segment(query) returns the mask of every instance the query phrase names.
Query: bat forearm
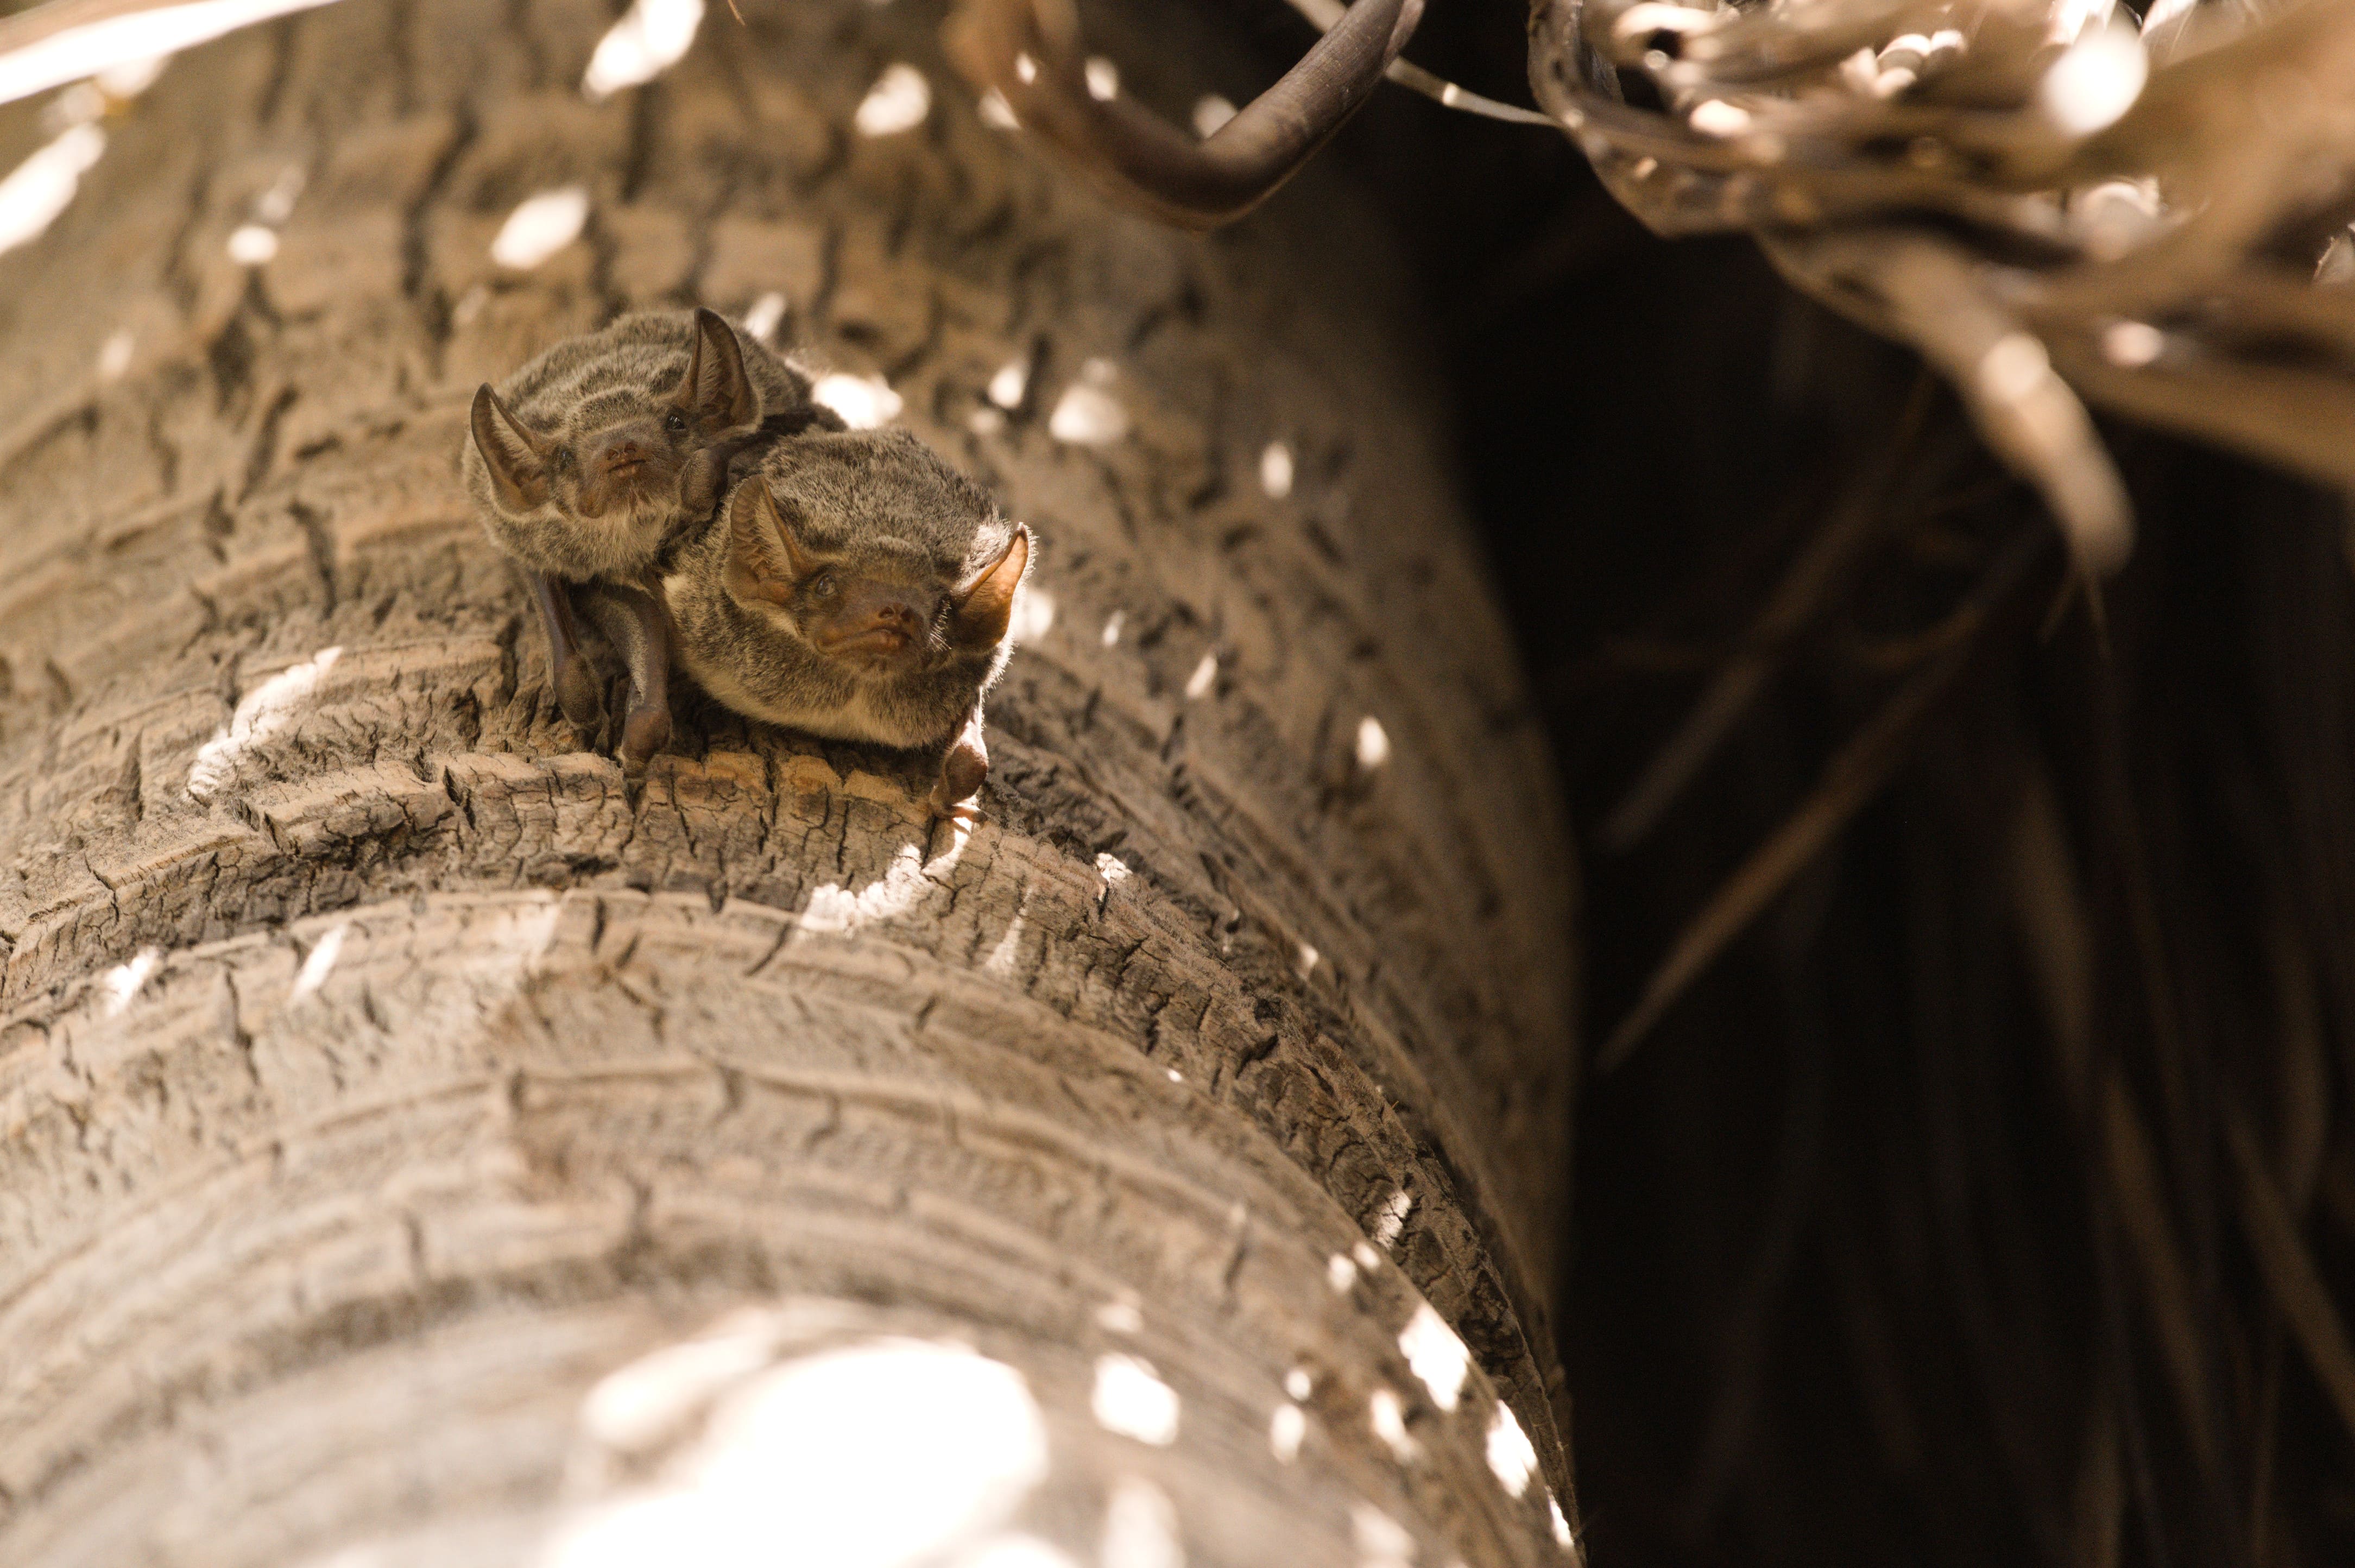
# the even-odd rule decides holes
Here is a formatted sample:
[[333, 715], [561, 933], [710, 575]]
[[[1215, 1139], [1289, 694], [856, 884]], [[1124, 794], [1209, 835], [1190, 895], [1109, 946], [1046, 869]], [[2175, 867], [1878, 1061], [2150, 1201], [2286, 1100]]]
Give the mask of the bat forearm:
[[951, 741], [943, 755], [941, 774], [928, 802], [934, 816], [946, 816], [954, 806], [974, 797], [986, 780], [989, 769], [982, 704], [977, 700], [957, 735]]
[[669, 741], [672, 728], [667, 690], [672, 638], [666, 611], [658, 594], [616, 584], [596, 583], [583, 591], [588, 611], [627, 667], [632, 689], [617, 752], [627, 774], [642, 773], [648, 761]]
[[549, 644], [550, 681], [562, 711], [572, 723], [584, 729], [594, 728], [602, 715], [602, 697], [591, 665], [580, 648], [579, 635], [569, 596], [563, 584], [549, 573], [534, 571], [527, 574]]

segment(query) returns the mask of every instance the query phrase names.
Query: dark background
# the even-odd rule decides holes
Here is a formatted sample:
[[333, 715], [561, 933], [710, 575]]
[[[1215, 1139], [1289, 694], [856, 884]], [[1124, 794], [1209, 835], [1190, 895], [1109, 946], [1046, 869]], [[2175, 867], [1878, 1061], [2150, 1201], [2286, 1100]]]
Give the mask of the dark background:
[[[2143, 528], [2136, 559], [2091, 614], [2050, 547], [1993, 615], [1871, 802], [1682, 997], [1622, 1069], [1587, 1083], [1575, 1132], [1575, 1206], [1560, 1300], [1589, 1552], [1600, 1568], [1873, 1563], [2341, 1563], [2355, 1561], [2355, 1495], [2346, 1427], [2296, 1345], [2250, 1248], [2223, 1129], [2236, 1115], [2258, 1131], [2336, 1307], [2349, 1296], [2355, 1173], [2344, 1112], [2355, 1034], [2355, 623], [2341, 504], [2229, 457], [2109, 424]], [[1384, 204], [1414, 261], [1433, 351], [1453, 403], [1462, 471], [1553, 743], [1582, 854], [1583, 1035], [1590, 1051], [1623, 1018], [1677, 934], [1753, 848], [1807, 799], [1830, 759], [1945, 645], [1948, 616], [2004, 552], [2050, 539], [2041, 508], [1984, 454], [1955, 404], [1913, 359], [1795, 295], [1745, 240], [1658, 241], [1608, 198], [1566, 137], [1462, 116], [1390, 87], [1329, 152]], [[1623, 854], [1596, 850], [1597, 827], [1727, 658], [1748, 648], [1772, 659], [1764, 690], [1649, 834]], [[1527, 104], [1525, 12], [1517, 0], [1434, 0], [1411, 57], [1476, 91]], [[1778, 578], [1840, 505], [1870, 504], [1874, 529], [1796, 632], [1762, 645], [1753, 625]], [[1277, 0], [1201, 0], [1271, 80], [1313, 37]], [[2054, 933], [2029, 914], [2040, 869], [2074, 887], [2077, 1043], [2049, 999]], [[2147, 1182], [2126, 1181], [2101, 1115], [2105, 1074], [2123, 1085], [2154, 1152]], [[2136, 1239], [2156, 1226], [2181, 1266], [2162, 1286]], [[2040, 800], [2055, 832], [2028, 843], [2020, 824]]]

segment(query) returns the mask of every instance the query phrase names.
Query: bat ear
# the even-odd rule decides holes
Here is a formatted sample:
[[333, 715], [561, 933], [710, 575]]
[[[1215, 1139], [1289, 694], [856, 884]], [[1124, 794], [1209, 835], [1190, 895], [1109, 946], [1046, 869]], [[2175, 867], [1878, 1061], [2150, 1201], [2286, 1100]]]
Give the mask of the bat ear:
[[689, 365], [673, 400], [674, 405], [711, 431], [755, 424], [760, 415], [759, 400], [744, 366], [740, 342], [733, 328], [717, 313], [700, 306], [696, 312]]
[[727, 587], [738, 598], [783, 603], [800, 581], [815, 572], [821, 564], [807, 553], [764, 479], [755, 474], [736, 488], [727, 507], [728, 546]]
[[814, 431], [842, 432], [848, 429], [847, 422], [837, 411], [814, 400], [806, 400], [771, 413], [762, 421], [762, 432], [782, 437], [800, 435]]
[[961, 648], [978, 650], [996, 647], [1005, 637], [1009, 627], [1014, 596], [1028, 570], [1032, 538], [1026, 526], [1017, 523], [1007, 545], [999, 557], [952, 592], [951, 641]]
[[511, 512], [528, 512], [545, 504], [549, 497], [545, 441], [521, 424], [485, 382], [479, 388], [472, 404], [471, 425], [473, 439], [483, 458], [500, 504]]

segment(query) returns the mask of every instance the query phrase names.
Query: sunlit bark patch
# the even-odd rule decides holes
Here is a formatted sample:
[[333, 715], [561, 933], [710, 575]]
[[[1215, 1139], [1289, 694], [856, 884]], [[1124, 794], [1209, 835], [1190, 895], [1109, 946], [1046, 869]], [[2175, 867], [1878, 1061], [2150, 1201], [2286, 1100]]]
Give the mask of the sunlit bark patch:
[[1525, 1495], [1537, 1467], [1537, 1456], [1522, 1426], [1508, 1406], [1499, 1402], [1487, 1434], [1486, 1459], [1493, 1474], [1508, 1493], [1518, 1498]]
[[191, 0], [186, 4], [115, 16], [101, 16], [80, 27], [68, 27], [0, 59], [0, 102], [11, 101], [51, 88], [165, 56], [271, 18], [329, 3], [325, 0]]
[[582, 92], [593, 101], [655, 79], [684, 56], [697, 35], [705, 9], [703, 0], [637, 0], [601, 39], [583, 77]]
[[1100, 1426], [1153, 1445], [1166, 1446], [1177, 1440], [1181, 1404], [1178, 1394], [1166, 1383], [1148, 1361], [1124, 1354], [1108, 1354], [1098, 1359], [1091, 1406]]
[[242, 753], [293, 724], [324, 677], [343, 655], [340, 645], [322, 649], [310, 659], [287, 668], [258, 685], [240, 700], [229, 722], [200, 749], [190, 768], [186, 787], [189, 795], [202, 801], [218, 793], [231, 776]]
[[567, 1520], [538, 1560], [539, 1568], [602, 1568], [662, 1562], [692, 1562], [708, 1568], [774, 1563], [780, 1539], [790, 1538], [803, 1561], [877, 1567], [922, 1562], [990, 1535], [1008, 1522], [1049, 1469], [1045, 1423], [1020, 1371], [960, 1345], [892, 1339], [815, 1353], [742, 1376], [746, 1362], [766, 1353], [758, 1335], [741, 1335], [660, 1350], [604, 1380], [583, 1408], [583, 1424], [610, 1441], [640, 1442], [655, 1435], [687, 1406], [710, 1401], [700, 1435], [660, 1464], [656, 1479]]
[[817, 379], [812, 394], [815, 400], [839, 414], [850, 429], [879, 428], [900, 416], [904, 401], [882, 377], [833, 373]]
[[585, 187], [576, 185], [539, 192], [515, 208], [491, 243], [490, 257], [497, 265], [517, 271], [533, 270], [579, 238], [590, 210], [590, 197]]
[[0, 184], [0, 252], [14, 249], [38, 238], [69, 205], [79, 187], [81, 176], [94, 165], [105, 149], [106, 134], [95, 125], [82, 124], [71, 127], [24, 160]]
[[1263, 493], [1271, 499], [1285, 499], [1292, 492], [1295, 481], [1295, 463], [1292, 452], [1286, 443], [1271, 442], [1262, 452], [1259, 465], [1259, 477]]
[[1408, 1326], [1399, 1334], [1399, 1348], [1442, 1412], [1455, 1410], [1469, 1370], [1469, 1355], [1463, 1340], [1442, 1321], [1427, 1302], [1419, 1305]]
[[1115, 1484], [1107, 1501], [1101, 1553], [1102, 1568], [1183, 1568], [1185, 1558], [1176, 1506], [1165, 1490], [1143, 1477], [1128, 1477]]
[[854, 127], [865, 137], [882, 137], [912, 130], [929, 117], [932, 90], [924, 75], [912, 65], [896, 61], [881, 73], [860, 103], [854, 115]]

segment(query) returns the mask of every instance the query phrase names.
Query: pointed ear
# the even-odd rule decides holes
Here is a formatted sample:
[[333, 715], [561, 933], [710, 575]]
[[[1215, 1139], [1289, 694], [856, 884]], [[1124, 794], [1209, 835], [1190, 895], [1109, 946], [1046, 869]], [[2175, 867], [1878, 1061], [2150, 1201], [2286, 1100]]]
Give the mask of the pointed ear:
[[950, 639], [958, 647], [977, 650], [996, 647], [1007, 634], [1015, 593], [1028, 570], [1032, 537], [1026, 526], [1017, 523], [1007, 545], [999, 557], [952, 592]]
[[714, 311], [700, 307], [696, 311], [689, 365], [673, 400], [674, 405], [711, 431], [754, 424], [759, 417], [759, 399], [745, 369], [740, 342], [732, 327]]
[[529, 512], [546, 503], [549, 494], [545, 441], [521, 424], [485, 382], [479, 388], [472, 404], [471, 421], [473, 439], [485, 462], [500, 504], [513, 513]]
[[814, 401], [805, 401], [770, 413], [764, 417], [761, 428], [762, 433], [782, 438], [798, 435], [813, 431], [840, 432], [847, 431], [847, 423], [836, 411]]
[[726, 586], [739, 600], [762, 600], [783, 604], [799, 582], [818, 570], [820, 563], [807, 553], [764, 480], [757, 473], [737, 486], [726, 507], [729, 534]]

